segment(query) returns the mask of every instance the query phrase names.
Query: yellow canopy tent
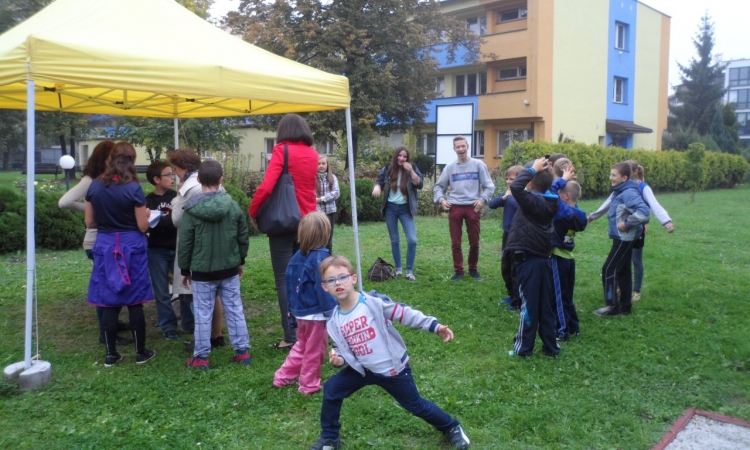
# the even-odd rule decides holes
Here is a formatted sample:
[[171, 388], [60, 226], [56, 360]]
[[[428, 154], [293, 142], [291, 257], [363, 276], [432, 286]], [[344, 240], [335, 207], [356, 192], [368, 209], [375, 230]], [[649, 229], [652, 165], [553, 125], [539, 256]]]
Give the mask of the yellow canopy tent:
[[[7, 367], [5, 373], [20, 373], [22, 390], [24, 374], [29, 373], [28, 379], [47, 378], [51, 371], [48, 363], [40, 362], [31, 363], [31, 348], [35, 260], [34, 219], [34, 190], [35, 110], [173, 118], [220, 117], [346, 109], [347, 135], [351, 142], [350, 94], [347, 77], [326, 73], [257, 48], [201, 19], [172, 0], [56, 0], [37, 14], [0, 36], [0, 109], [27, 109], [27, 275], [26, 348], [25, 361]], [[352, 204], [358, 273], [360, 264], [354, 190], [352, 188]], [[350, 179], [354, 180], [351, 143], [349, 153]], [[36, 387], [36, 381], [29, 381], [29, 388]]]
[[0, 37], [0, 109], [26, 109], [26, 80], [34, 80], [36, 85], [36, 110], [160, 117], [212, 117], [344, 109], [349, 107], [349, 87], [347, 77], [329, 74], [273, 54], [245, 42], [210, 24], [171, 0], [58, 0]]

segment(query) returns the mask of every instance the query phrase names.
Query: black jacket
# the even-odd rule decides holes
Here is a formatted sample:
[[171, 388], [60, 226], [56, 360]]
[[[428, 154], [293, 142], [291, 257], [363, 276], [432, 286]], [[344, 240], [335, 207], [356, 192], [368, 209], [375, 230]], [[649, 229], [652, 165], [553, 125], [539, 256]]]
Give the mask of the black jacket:
[[539, 257], [549, 257], [551, 252], [551, 239], [554, 229], [552, 223], [558, 208], [558, 196], [549, 193], [539, 194], [525, 190], [526, 185], [533, 179], [535, 172], [532, 168], [521, 171], [510, 187], [511, 192], [520, 207], [513, 218], [507, 243], [506, 250], [517, 251], [523, 251]]

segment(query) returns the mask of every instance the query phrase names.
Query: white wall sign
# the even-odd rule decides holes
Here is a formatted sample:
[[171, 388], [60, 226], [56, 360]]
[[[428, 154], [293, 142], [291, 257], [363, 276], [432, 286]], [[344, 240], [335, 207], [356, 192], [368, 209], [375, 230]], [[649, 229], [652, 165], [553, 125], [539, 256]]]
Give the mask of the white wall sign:
[[469, 154], [471, 154], [474, 128], [474, 105], [470, 103], [468, 104], [446, 105], [436, 105], [436, 164], [448, 164], [456, 160], [457, 156], [453, 149], [453, 138], [459, 134], [465, 137], [469, 146]]

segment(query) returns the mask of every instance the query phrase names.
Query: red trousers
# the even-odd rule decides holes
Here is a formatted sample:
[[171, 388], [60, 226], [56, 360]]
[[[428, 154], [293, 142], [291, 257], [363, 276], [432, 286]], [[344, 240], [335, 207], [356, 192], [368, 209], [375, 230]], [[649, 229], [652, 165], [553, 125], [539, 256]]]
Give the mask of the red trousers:
[[479, 248], [480, 222], [480, 213], [475, 211], [473, 205], [452, 205], [449, 212], [449, 227], [451, 239], [452, 253], [455, 273], [460, 274], [464, 274], [462, 247], [462, 233], [463, 223], [465, 220], [469, 243], [469, 250], [468, 261], [469, 271], [476, 271], [478, 266]]

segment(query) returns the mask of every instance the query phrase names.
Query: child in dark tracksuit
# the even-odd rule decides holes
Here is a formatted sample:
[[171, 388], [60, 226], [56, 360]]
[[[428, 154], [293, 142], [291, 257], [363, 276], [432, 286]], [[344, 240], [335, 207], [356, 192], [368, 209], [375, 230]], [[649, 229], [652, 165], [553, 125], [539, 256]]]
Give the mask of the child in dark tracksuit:
[[586, 213], [578, 207], [576, 203], [581, 191], [580, 185], [576, 181], [572, 181], [573, 167], [564, 172], [562, 177], [554, 181], [550, 192], [559, 196], [558, 205], [558, 211], [553, 221], [554, 231], [552, 237], [552, 265], [556, 304], [557, 318], [557, 339], [561, 341], [568, 341], [570, 334], [575, 336], [580, 334], [579, 322], [573, 298], [575, 282], [575, 261], [573, 253], [575, 246], [575, 232], [585, 230], [588, 223]]
[[521, 172], [510, 187], [513, 196], [519, 204], [519, 209], [514, 217], [506, 250], [513, 253], [519, 293], [522, 302], [518, 333], [514, 340], [514, 354], [521, 357], [532, 356], [537, 329], [543, 344], [543, 353], [556, 358], [560, 351], [555, 335], [554, 291], [550, 258], [551, 250], [552, 222], [558, 210], [558, 197], [548, 192], [553, 180], [553, 175], [545, 157], [535, 160], [532, 167]]
[[518, 208], [518, 204], [512, 195], [509, 188], [510, 184], [514, 181], [519, 172], [523, 170], [523, 166], [517, 165], [508, 168], [505, 173], [505, 179], [508, 189], [503, 194], [492, 199], [489, 204], [490, 209], [504, 208], [502, 227], [503, 227], [503, 232], [501, 248], [501, 272], [508, 296], [502, 303], [509, 304], [508, 309], [512, 311], [520, 309], [521, 301], [518, 295], [517, 283], [512, 264], [513, 259], [511, 254], [506, 254], [505, 249], [513, 218]]

